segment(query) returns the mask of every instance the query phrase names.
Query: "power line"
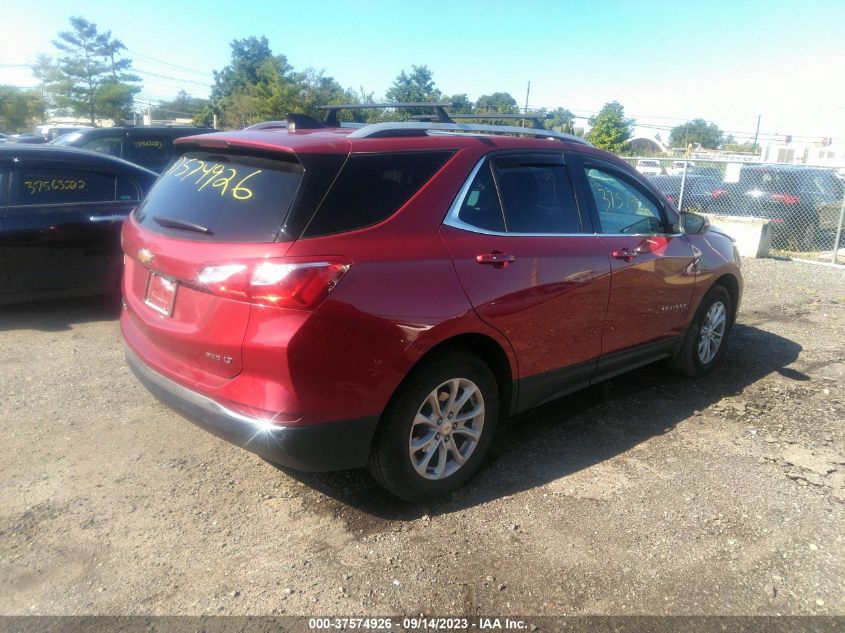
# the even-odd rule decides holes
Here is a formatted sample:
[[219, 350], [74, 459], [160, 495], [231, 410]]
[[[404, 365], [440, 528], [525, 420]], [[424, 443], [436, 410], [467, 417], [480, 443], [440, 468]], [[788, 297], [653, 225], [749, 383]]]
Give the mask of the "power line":
[[206, 71], [201, 71], [177, 65], [145, 55], [131, 49], [127, 49], [127, 52], [133, 55], [141, 58], [158, 65], [188, 72], [194, 74], [206, 77], [210, 76], [210, 73]]

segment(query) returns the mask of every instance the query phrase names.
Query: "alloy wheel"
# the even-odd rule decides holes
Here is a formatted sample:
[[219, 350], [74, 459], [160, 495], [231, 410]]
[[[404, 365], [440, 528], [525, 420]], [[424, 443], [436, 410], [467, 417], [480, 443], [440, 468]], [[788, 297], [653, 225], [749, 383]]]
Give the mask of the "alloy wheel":
[[418, 474], [426, 479], [439, 480], [450, 476], [460, 469], [474, 452], [480, 440], [485, 418], [484, 400], [480, 389], [473, 381], [463, 378], [453, 378], [441, 384], [428, 394], [416, 413], [411, 429], [408, 446], [411, 463]]
[[706, 365], [713, 361], [718, 352], [724, 337], [727, 321], [727, 316], [725, 304], [720, 301], [716, 301], [711, 305], [706, 314], [701, 329], [698, 347], [698, 356], [701, 363]]

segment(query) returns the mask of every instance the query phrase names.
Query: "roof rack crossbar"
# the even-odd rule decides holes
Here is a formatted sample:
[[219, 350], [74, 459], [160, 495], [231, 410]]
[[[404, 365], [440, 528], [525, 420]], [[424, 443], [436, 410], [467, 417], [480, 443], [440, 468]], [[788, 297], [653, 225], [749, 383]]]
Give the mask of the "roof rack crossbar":
[[456, 107], [456, 104], [449, 102], [389, 102], [391, 103], [335, 104], [320, 106], [318, 109], [327, 111], [325, 122], [326, 126], [337, 127], [339, 126], [337, 115], [340, 110], [349, 109], [376, 109], [399, 108], [431, 108], [437, 116], [438, 121], [446, 123], [452, 122], [452, 120], [446, 112], [444, 108], [451, 108]]
[[590, 145], [587, 141], [577, 136], [544, 129], [528, 128], [523, 128], [512, 126], [427, 122], [386, 122], [368, 125], [358, 129], [350, 134], [348, 138], [367, 138], [397, 136], [407, 136], [415, 133], [424, 134], [429, 131], [462, 133], [469, 132], [479, 132], [509, 134], [520, 134], [555, 139], [567, 142]]
[[532, 112], [533, 113], [511, 114], [487, 113], [459, 114], [455, 113], [450, 115], [452, 119], [471, 120], [526, 120], [531, 122], [535, 129], [546, 129], [542, 121], [552, 119], [552, 113]]

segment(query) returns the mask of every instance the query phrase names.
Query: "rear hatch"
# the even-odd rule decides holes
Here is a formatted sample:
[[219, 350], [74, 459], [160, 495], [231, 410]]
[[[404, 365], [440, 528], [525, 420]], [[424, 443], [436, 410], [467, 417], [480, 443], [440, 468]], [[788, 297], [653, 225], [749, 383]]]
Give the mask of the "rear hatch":
[[293, 154], [266, 156], [246, 155], [230, 150], [225, 152], [194, 150], [182, 155], [166, 170], [123, 228], [123, 245], [125, 256], [124, 296], [131, 323], [123, 330], [129, 344], [148, 361], [164, 370], [202, 383], [236, 376], [242, 369], [242, 345], [250, 317], [251, 303], [245, 300], [243, 278], [256, 263], [283, 257], [292, 243], [281, 230], [301, 187], [305, 170]]

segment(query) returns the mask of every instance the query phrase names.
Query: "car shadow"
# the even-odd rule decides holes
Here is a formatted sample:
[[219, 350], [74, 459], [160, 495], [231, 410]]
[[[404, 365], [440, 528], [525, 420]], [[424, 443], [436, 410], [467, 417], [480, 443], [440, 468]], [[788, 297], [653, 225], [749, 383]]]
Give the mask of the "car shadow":
[[84, 297], [63, 300], [30, 302], [0, 306], [0, 331], [19, 330], [37, 330], [47, 332], [57, 332], [69, 330], [72, 325], [89, 322], [116, 320], [120, 317], [121, 301], [119, 296], [96, 296], [94, 297]]
[[470, 483], [440, 502], [415, 505], [398, 499], [385, 490], [364, 470], [329, 473], [304, 473], [283, 469], [290, 476], [332, 499], [335, 503], [314, 505], [344, 519], [351, 526], [365, 526], [371, 522], [414, 520], [426, 515], [433, 516], [458, 511], [546, 484], [621, 454], [650, 438], [666, 433], [677, 425], [724, 398], [737, 395], [750, 385], [775, 372], [791, 380], [806, 381], [810, 377], [789, 366], [797, 360], [802, 348], [793, 341], [755, 327], [736, 324], [731, 336], [731, 344], [719, 369], [701, 379], [691, 379], [672, 373], [664, 363], [657, 363], [633, 371], [537, 408], [513, 418], [499, 448]]

